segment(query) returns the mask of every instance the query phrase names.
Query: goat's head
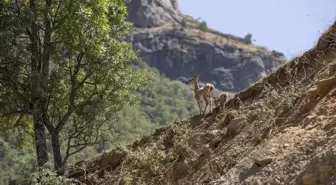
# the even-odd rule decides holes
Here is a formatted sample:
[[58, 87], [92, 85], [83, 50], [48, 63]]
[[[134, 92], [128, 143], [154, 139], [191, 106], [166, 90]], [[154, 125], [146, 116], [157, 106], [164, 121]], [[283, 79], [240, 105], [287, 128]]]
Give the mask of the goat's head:
[[224, 103], [222, 104], [226, 103], [226, 101], [228, 97], [226, 93], [224, 92], [218, 97], [214, 97], [214, 102], [217, 107], [220, 103]]
[[196, 83], [197, 83], [199, 76], [199, 74], [196, 75], [196, 76], [186, 82], [187, 85], [192, 85]]

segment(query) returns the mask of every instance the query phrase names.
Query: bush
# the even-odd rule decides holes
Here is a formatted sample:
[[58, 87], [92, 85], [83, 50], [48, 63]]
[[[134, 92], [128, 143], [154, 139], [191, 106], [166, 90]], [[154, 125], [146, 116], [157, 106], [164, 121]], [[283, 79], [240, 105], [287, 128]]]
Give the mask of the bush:
[[34, 172], [29, 180], [31, 181], [31, 184], [35, 184], [40, 183], [46, 185], [73, 185], [80, 184], [80, 182], [74, 179], [68, 179], [67, 177], [63, 176], [58, 176], [52, 169], [51, 171], [51, 166], [49, 163], [49, 167], [44, 167], [37, 170], [39, 171]]
[[203, 21], [199, 24], [199, 28], [203, 31], [208, 31], [208, 27], [206, 22], [204, 21]]
[[247, 44], [251, 44], [252, 42], [252, 34], [250, 33], [248, 33], [244, 38]]
[[82, 183], [75, 179], [70, 179], [65, 176], [58, 176], [55, 171], [51, 170], [52, 166], [49, 162], [45, 166], [41, 167], [34, 166], [33, 169], [31, 169], [27, 171], [22, 171], [21, 174], [21, 179], [13, 179], [9, 181], [9, 185], [60, 185], [81, 185]]

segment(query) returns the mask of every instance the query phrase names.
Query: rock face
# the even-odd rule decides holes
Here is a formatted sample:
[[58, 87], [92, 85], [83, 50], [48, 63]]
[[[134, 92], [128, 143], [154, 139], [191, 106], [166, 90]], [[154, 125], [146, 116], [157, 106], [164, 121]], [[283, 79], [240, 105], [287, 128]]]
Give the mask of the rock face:
[[209, 29], [208, 30], [200, 29], [200, 23], [188, 16], [182, 14], [179, 10], [176, 0], [134, 0], [128, 3], [129, 16], [128, 18], [134, 25], [133, 33], [130, 40], [133, 44], [134, 49], [140, 50], [140, 57], [151, 66], [156, 68], [167, 77], [173, 80], [179, 80], [184, 81], [200, 73], [200, 82], [212, 82], [217, 89], [221, 90], [234, 92], [247, 88], [250, 84], [272, 72], [280, 65], [285, 63], [286, 59], [283, 54], [275, 51], [270, 51], [264, 48], [249, 44], [242, 38], [222, 33]]
[[129, 0], [127, 1], [128, 5], [128, 20], [132, 22], [134, 26], [144, 28], [156, 26], [161, 26], [165, 24], [167, 22], [182, 18], [182, 14], [180, 12], [178, 8], [178, 4], [177, 0]]

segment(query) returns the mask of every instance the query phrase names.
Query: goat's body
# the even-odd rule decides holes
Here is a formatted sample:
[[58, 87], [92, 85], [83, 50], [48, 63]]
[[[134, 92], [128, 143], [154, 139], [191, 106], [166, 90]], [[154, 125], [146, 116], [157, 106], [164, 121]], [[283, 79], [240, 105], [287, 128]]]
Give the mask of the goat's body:
[[228, 96], [227, 95], [224, 91], [219, 97], [214, 100], [215, 105], [217, 108], [220, 104], [220, 106], [222, 109], [223, 107], [226, 102]]
[[204, 113], [205, 113], [209, 103], [210, 103], [210, 112], [211, 110], [211, 100], [213, 96], [215, 87], [214, 86], [214, 85], [210, 83], [206, 83], [205, 86], [201, 87], [199, 87], [198, 82], [198, 75], [192, 79], [186, 82], [186, 84], [195, 86], [194, 87], [195, 99], [196, 99], [199, 107], [200, 113], [201, 115], [202, 113], [201, 107], [202, 97], [206, 104], [205, 110], [204, 108]]
[[204, 110], [204, 114], [205, 113], [207, 108], [210, 102], [210, 112], [212, 109], [212, 99], [214, 95], [214, 89], [215, 89], [214, 85], [210, 83], [206, 83], [205, 87], [204, 85], [204, 91], [206, 92], [202, 93], [205, 101], [206, 102], [206, 106]]

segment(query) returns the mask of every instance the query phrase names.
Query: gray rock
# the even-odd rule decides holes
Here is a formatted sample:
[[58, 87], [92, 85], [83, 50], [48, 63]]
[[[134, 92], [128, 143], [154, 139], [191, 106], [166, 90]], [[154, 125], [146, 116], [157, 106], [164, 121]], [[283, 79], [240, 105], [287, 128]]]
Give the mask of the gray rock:
[[157, 26], [160, 26], [170, 21], [177, 19], [177, 20], [182, 18], [180, 12], [178, 8], [178, 4], [177, 0], [129, 0], [125, 2], [127, 2], [128, 12], [128, 20], [134, 23], [134, 26], [139, 27], [145, 28]]
[[265, 157], [260, 156], [253, 158], [254, 162], [257, 166], [264, 166], [270, 164], [273, 160], [273, 158], [271, 157]]
[[246, 50], [240, 50], [235, 44], [228, 44], [216, 45], [208, 41], [197, 38], [187, 32], [182, 32], [178, 30], [171, 30], [151, 31], [149, 28], [146, 32], [142, 31], [134, 32], [132, 38], [134, 48], [141, 51], [140, 57], [151, 66], [156, 68], [172, 80], [183, 79], [183, 77], [191, 78], [198, 73], [200, 74], [200, 80], [204, 82], [212, 82], [216, 88], [226, 91], [238, 91], [248, 87], [249, 84], [270, 73], [277, 67], [285, 61], [282, 57], [276, 57], [266, 50], [263, 52], [260, 51], [254, 52]]
[[[185, 81], [199, 73], [200, 81], [213, 83], [218, 90], [225, 91], [236, 92], [246, 88], [252, 83], [272, 72], [282, 64], [286, 62], [286, 59], [282, 53], [268, 50], [262, 47], [246, 44], [244, 39], [228, 34], [221, 33], [211, 29], [207, 32], [203, 32], [192, 26], [186, 26], [182, 28], [179, 21], [186, 19], [193, 21], [189, 16], [183, 15], [179, 10], [177, 6], [177, 0], [134, 0], [128, 3], [129, 19], [135, 26], [131, 37], [126, 39], [133, 43], [133, 48], [140, 51], [140, 57], [152, 67], [156, 68], [167, 77], [173, 80], [178, 80]], [[192, 22], [198, 24], [197, 21]]]

